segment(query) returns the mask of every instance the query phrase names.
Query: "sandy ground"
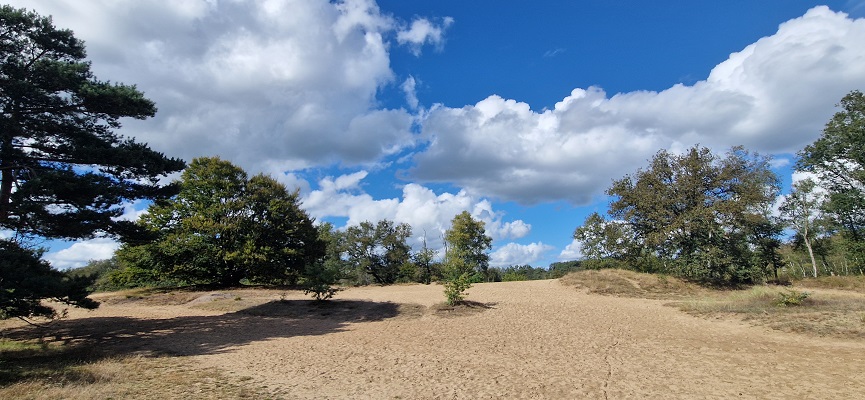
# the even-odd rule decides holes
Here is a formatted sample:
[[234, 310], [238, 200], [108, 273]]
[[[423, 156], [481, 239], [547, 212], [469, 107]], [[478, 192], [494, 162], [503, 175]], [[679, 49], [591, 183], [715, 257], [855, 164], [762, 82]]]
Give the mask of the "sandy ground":
[[[311, 307], [301, 294], [260, 291], [212, 293], [181, 304], [148, 306], [139, 301], [106, 304], [93, 312], [75, 311], [56, 332], [90, 340], [100, 340], [122, 352], [152, 352], [182, 356], [201, 368], [217, 368], [230, 375], [263, 386], [282, 398], [420, 399], [545, 398], [566, 399], [679, 398], [836, 399], [865, 397], [865, 342], [822, 338], [779, 332], [725, 320], [709, 320], [684, 314], [660, 301], [588, 295], [554, 281], [479, 284], [470, 289], [468, 299], [488, 305], [467, 315], [452, 316], [433, 307], [444, 299], [440, 285], [353, 288], [337, 294], [338, 301], [325, 308]], [[219, 308], [244, 306], [240, 313]]]

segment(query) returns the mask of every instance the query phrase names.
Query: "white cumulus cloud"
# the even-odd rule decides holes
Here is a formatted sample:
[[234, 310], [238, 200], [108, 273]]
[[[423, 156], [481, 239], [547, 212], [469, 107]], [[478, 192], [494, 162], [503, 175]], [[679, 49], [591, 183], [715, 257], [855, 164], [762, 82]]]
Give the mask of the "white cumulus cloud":
[[413, 230], [413, 236], [410, 243], [417, 248], [425, 235], [429, 247], [438, 248], [442, 246], [442, 237], [454, 216], [464, 211], [470, 212], [473, 217], [485, 223], [486, 233], [495, 240], [516, 239], [529, 235], [532, 226], [521, 220], [506, 221], [504, 214], [495, 210], [490, 201], [472, 196], [465, 191], [436, 194], [432, 189], [413, 183], [403, 186], [401, 198], [375, 199], [362, 189], [362, 180], [368, 176], [366, 170], [334, 178], [328, 177], [318, 181], [319, 188], [308, 193], [303, 199], [303, 206], [314, 218], [337, 217], [347, 217], [346, 226], [357, 225], [365, 221], [376, 222], [383, 219], [411, 225]]
[[122, 133], [136, 138], [165, 153], [189, 160], [198, 156], [220, 155], [253, 173], [270, 172], [290, 183], [302, 183], [280, 173], [336, 163], [347, 165], [369, 164], [416, 144], [410, 128], [415, 117], [403, 109], [382, 109], [376, 93], [396, 80], [390, 65], [391, 44], [404, 43], [412, 52], [424, 45], [442, 46], [444, 28], [450, 20], [434, 23], [419, 17], [406, 32], [405, 23], [381, 11], [373, 0], [289, 0], [245, 1], [173, 0], [133, 1], [97, 0], [71, 3], [46, 0], [10, 0], [13, 6], [34, 9], [42, 15], [52, 15], [56, 27], [73, 29], [77, 37], [85, 41], [94, 72], [99, 79], [134, 84], [156, 103], [159, 111], [154, 118], [143, 121], [126, 121]]
[[115, 250], [119, 247], [119, 243], [109, 238], [97, 238], [95, 239], [77, 241], [67, 248], [58, 251], [45, 254], [44, 258], [50, 262], [53, 267], [62, 270], [83, 267], [91, 260], [101, 260], [111, 258]]
[[444, 32], [455, 20], [450, 17], [445, 17], [438, 25], [426, 18], [416, 18], [407, 29], [400, 30], [397, 34], [397, 41], [401, 44], [406, 44], [410, 45], [415, 55], [420, 55], [423, 44], [430, 44], [440, 49], [444, 42]]
[[421, 181], [453, 182], [473, 192], [528, 204], [563, 199], [579, 204], [588, 203], [601, 194], [611, 181], [642, 166], [659, 149], [681, 150], [699, 144], [721, 151], [738, 144], [763, 153], [785, 153], [797, 151], [818, 137], [825, 123], [835, 111], [834, 106], [847, 92], [865, 85], [865, 19], [855, 20], [822, 6], [811, 9], [804, 16], [782, 23], [775, 34], [763, 38], [734, 54], [714, 68], [706, 79], [689, 86], [680, 84], [660, 92], [638, 91], [609, 96], [600, 88], [575, 89], [552, 109], [535, 111], [525, 103], [493, 95], [475, 104], [457, 108], [435, 105], [423, 121], [423, 135], [430, 145], [416, 156], [409, 175]]
[[581, 244], [576, 240], [574, 240], [564, 248], [560, 253], [558, 257], [559, 261], [569, 261], [582, 259], [583, 255], [581, 251]]
[[546, 253], [554, 249], [554, 247], [539, 242], [526, 245], [511, 242], [493, 251], [490, 255], [490, 265], [496, 267], [503, 267], [515, 265], [530, 265], [534, 262], [544, 257]]

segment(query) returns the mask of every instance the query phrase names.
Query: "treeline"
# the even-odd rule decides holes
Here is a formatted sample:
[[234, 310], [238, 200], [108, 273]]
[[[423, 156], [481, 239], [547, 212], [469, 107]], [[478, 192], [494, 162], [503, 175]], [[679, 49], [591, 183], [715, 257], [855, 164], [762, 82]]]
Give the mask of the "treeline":
[[250, 178], [242, 169], [225, 160], [204, 157], [193, 160], [176, 182], [178, 195], [152, 204], [138, 222], [139, 228], [150, 236], [145, 240], [125, 243], [111, 260], [94, 261], [84, 268], [71, 272], [75, 276], [97, 275], [94, 289], [107, 290], [146, 286], [174, 286], [201, 285], [229, 287], [243, 285], [319, 286], [324, 292], [331, 285], [353, 286], [375, 284], [386, 285], [398, 283], [429, 283], [447, 280], [449, 265], [461, 260], [466, 265], [458, 266], [468, 283], [539, 279], [562, 275], [565, 263], [553, 272], [525, 265], [502, 268], [488, 267], [491, 239], [485, 234], [483, 223], [474, 219], [466, 212], [457, 215], [443, 238], [446, 245], [445, 252], [429, 248], [424, 240], [421, 247], [415, 251], [408, 242], [413, 233], [410, 225], [383, 219], [375, 223], [366, 221], [339, 231], [330, 223], [315, 224], [300, 206], [297, 194], [267, 176], [259, 175]]
[[466, 212], [456, 215], [444, 238], [448, 248], [441, 256], [425, 244], [415, 252], [407, 240], [413, 235], [411, 226], [390, 221], [364, 222], [341, 231], [326, 223], [317, 225], [300, 206], [297, 191], [289, 191], [284, 185], [265, 175], [248, 176], [241, 168], [216, 157], [195, 158], [174, 184], [179, 191], [176, 195], [153, 203], [136, 223], [146, 239], [125, 242], [107, 265], [101, 261], [87, 267], [100, 275], [97, 285], [106, 288], [124, 288], [146, 286], [180, 286], [197, 285], [227, 287], [246, 285], [300, 286], [318, 298], [329, 298], [335, 291], [332, 284], [355, 285], [447, 281], [456, 269], [468, 284], [494, 279], [498, 271], [488, 268], [491, 239], [485, 235], [483, 222], [475, 220]]
[[[709, 284], [732, 285], [779, 279], [779, 275], [865, 274], [865, 150], [865, 95], [854, 90], [842, 99], [840, 111], [829, 121], [820, 138], [800, 152], [796, 166], [799, 171], [811, 173], [814, 177], [794, 183], [791, 193], [783, 198], [778, 211], [774, 209], [780, 193], [780, 181], [770, 168], [770, 159], [737, 147], [721, 157], [697, 145], [680, 155], [661, 150], [651, 160], [648, 167], [615, 181], [606, 193], [612, 198], [608, 213], [610, 220], [597, 213], [591, 214], [572, 236], [581, 243], [587, 268], [622, 268], [670, 274]], [[782, 240], [785, 231], [792, 231], [795, 237], [787, 244]], [[803, 248], [807, 255], [807, 269], [801, 257]]]

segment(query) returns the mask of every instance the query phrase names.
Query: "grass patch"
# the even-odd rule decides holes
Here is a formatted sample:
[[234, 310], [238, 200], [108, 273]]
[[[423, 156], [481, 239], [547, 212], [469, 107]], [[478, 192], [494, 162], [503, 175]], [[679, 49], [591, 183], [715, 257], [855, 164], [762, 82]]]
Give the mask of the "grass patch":
[[[740, 290], [721, 290], [706, 288], [672, 277], [622, 270], [606, 269], [574, 272], [561, 278], [562, 283], [585, 290], [589, 293], [635, 298], [679, 300], [669, 304], [691, 314], [712, 318], [726, 318], [745, 321], [753, 325], [764, 326], [787, 332], [794, 332], [822, 336], [861, 339], [865, 337], [865, 277], [824, 277], [796, 281], [793, 287], [757, 286]], [[831, 292], [824, 289], [836, 289]]]
[[856, 276], [823, 276], [816, 278], [806, 278], [795, 281], [794, 286], [798, 287], [807, 288], [832, 289], [853, 291], [863, 293], [865, 293], [865, 276], [858, 275]]
[[273, 394], [240, 377], [233, 377], [216, 370], [197, 370], [178, 358], [133, 356], [107, 358], [90, 348], [34, 341], [0, 339], [0, 399], [118, 399], [122, 398], [155, 399], [193, 397], [197, 399], [219, 399], [232, 398], [241, 399], [276, 398]]
[[662, 299], [681, 299], [705, 293], [707, 290], [695, 284], [671, 276], [642, 273], [627, 270], [613, 269], [604, 269], [602, 270], [587, 270], [570, 273], [559, 279], [562, 283], [586, 290], [590, 293], [635, 298]]
[[742, 320], [758, 326], [764, 326], [783, 331], [846, 338], [865, 338], [865, 297], [855, 293], [810, 292], [807, 297], [802, 296], [804, 292], [773, 287], [758, 286], [745, 290], [723, 292], [719, 291], [702, 298], [673, 303], [677, 307], [691, 314], [712, 317], [729, 317]]

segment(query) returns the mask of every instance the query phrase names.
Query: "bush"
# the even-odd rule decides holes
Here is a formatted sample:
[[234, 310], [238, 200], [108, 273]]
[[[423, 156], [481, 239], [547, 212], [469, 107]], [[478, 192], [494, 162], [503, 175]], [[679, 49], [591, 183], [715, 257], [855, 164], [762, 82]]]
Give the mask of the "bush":
[[338, 268], [329, 267], [326, 263], [318, 262], [306, 267], [304, 281], [303, 279], [304, 294], [311, 294], [316, 300], [321, 301], [327, 300], [333, 297], [341, 289], [331, 286], [337, 281], [339, 274]]
[[786, 292], [782, 292], [778, 293], [778, 299], [776, 300], [776, 304], [783, 307], [790, 306], [797, 306], [801, 305], [806, 299], [810, 297], [810, 292], [801, 292], [793, 290], [787, 290]]
[[43, 299], [51, 299], [68, 305], [90, 309], [96, 308], [99, 303], [87, 297], [89, 293], [87, 289], [92, 283], [92, 278], [84, 276], [70, 276], [52, 268], [50, 264], [42, 258], [43, 250], [24, 247], [14, 240], [0, 238], [0, 320], [10, 318], [26, 318], [39, 317], [54, 318], [58, 316], [55, 310], [42, 302]]
[[446, 298], [447, 304], [452, 306], [458, 304], [464, 300], [465, 294], [464, 292], [470, 288], [472, 284], [471, 281], [471, 276], [467, 273], [463, 273], [457, 277], [448, 279], [444, 283], [444, 291]]
[[516, 272], [508, 272], [503, 275], [502, 280], [502, 281], [506, 282], [515, 281], [524, 281], [528, 280], [527, 276], [523, 274]]

